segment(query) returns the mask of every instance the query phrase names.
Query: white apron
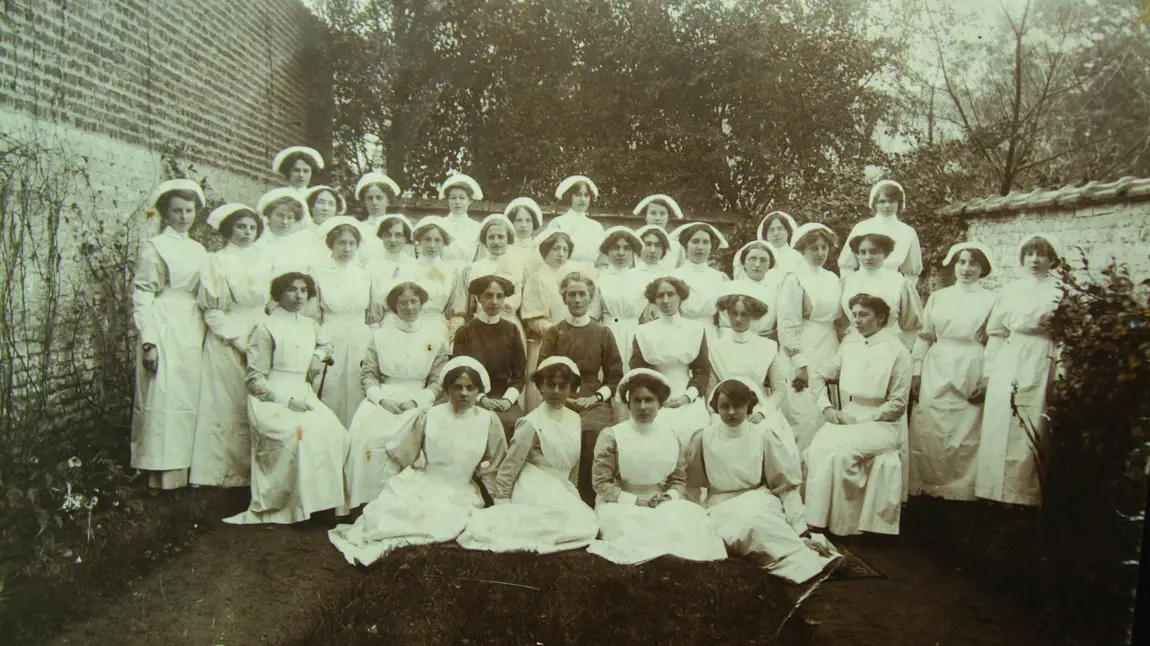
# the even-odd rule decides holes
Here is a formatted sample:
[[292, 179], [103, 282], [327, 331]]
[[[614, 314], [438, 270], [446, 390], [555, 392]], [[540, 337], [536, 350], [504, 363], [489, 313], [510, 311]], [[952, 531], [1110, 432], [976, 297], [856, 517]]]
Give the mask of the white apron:
[[[322, 400], [346, 428], [364, 397], [363, 387], [360, 378], [360, 364], [364, 358], [371, 333], [366, 321], [371, 298], [371, 283], [368, 272], [353, 263], [340, 267], [330, 260], [310, 270], [319, 291], [318, 302], [322, 315], [322, 327], [324, 337], [333, 343], [332, 357], [334, 364], [328, 367], [323, 382]], [[321, 378], [316, 378], [315, 387], [319, 388]]]
[[[676, 325], [668, 325], [662, 320], [653, 321], [638, 327], [636, 338], [643, 359], [666, 378], [671, 388], [670, 399], [685, 395], [691, 377], [690, 365], [699, 355], [705, 335], [704, 325], [697, 322], [680, 318]], [[703, 392], [693, 402], [678, 408], [662, 408], [659, 413], [660, 425], [674, 432], [680, 443], [684, 444], [693, 433], [708, 425], [709, 417], [705, 400], [707, 393]]]

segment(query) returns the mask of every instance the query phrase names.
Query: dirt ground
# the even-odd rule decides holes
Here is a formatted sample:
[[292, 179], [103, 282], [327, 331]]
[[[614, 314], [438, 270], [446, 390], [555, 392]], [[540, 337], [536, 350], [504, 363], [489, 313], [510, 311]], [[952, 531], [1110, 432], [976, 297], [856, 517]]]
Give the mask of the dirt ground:
[[[610, 633], [609, 643], [697, 643], [708, 635], [716, 643], [852, 645], [939, 644], [1035, 646], [1060, 643], [1036, 629], [1037, 620], [1017, 609], [1015, 604], [937, 561], [926, 549], [895, 540], [850, 540], [847, 548], [885, 575], [885, 579], [830, 580], [819, 584], [779, 632], [780, 624], [806, 588], [782, 584], [746, 563], [692, 564], [662, 560], [634, 568], [615, 567], [584, 553], [551, 556], [495, 555], [439, 547], [401, 550], [370, 569], [350, 567], [326, 539], [327, 522], [315, 521], [292, 527], [236, 527], [210, 522], [183, 551], [144, 577], [90, 618], [79, 620], [47, 643], [72, 645], [105, 643], [193, 645], [408, 643], [425, 635], [424, 643], [604, 643], [605, 632], [634, 619], [636, 633]], [[505, 628], [488, 629], [493, 621]]]

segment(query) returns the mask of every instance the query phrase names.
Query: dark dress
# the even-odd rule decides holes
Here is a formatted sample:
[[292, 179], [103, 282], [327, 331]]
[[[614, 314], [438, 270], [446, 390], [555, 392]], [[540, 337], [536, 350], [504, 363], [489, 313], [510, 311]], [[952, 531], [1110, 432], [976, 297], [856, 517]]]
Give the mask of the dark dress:
[[452, 356], [469, 356], [477, 360], [487, 371], [492, 385], [486, 394], [489, 398], [500, 399], [509, 394], [513, 405], [508, 410], [497, 413], [508, 439], [513, 434], [515, 423], [524, 413], [517, 401], [524, 387], [526, 362], [525, 351], [519, 330], [514, 324], [501, 319], [494, 323], [486, 323], [477, 318], [473, 318], [460, 327], [455, 336]]

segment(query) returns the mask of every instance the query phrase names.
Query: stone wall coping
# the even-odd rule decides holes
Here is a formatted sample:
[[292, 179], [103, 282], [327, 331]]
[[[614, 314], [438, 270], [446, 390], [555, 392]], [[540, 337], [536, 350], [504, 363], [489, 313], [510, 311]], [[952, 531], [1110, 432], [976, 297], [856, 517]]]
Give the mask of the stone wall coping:
[[939, 215], [969, 217], [1050, 208], [1066, 208], [1107, 203], [1150, 199], [1150, 178], [1138, 178], [1127, 176], [1111, 182], [1092, 181], [1081, 185], [1069, 185], [1056, 189], [1038, 189], [1028, 192], [1015, 191], [1003, 196], [999, 195], [975, 199], [946, 206], [939, 210]]

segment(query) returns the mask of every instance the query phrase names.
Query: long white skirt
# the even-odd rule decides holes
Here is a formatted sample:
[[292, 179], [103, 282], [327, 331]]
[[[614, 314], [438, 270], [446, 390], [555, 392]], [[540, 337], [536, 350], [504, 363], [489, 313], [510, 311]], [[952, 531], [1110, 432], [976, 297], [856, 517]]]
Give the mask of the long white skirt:
[[[817, 402], [817, 395], [809, 387], [797, 392], [791, 389], [787, 405], [783, 408], [795, 433], [796, 442], [800, 451], [805, 451], [809, 446], [815, 434], [824, 422], [822, 411]], [[829, 324], [824, 325], [804, 319], [801, 334], [800, 346], [802, 354], [806, 356], [809, 375], [825, 361], [833, 357], [839, 343], [834, 327]]]
[[350, 507], [354, 508], [376, 499], [384, 488], [384, 479], [390, 459], [385, 450], [386, 444], [407, 424], [411, 424], [424, 408], [418, 407], [397, 415], [365, 399], [360, 404], [349, 429], [351, 447], [347, 457], [344, 473]]
[[326, 377], [317, 377], [316, 388], [323, 381], [322, 401], [328, 406], [345, 428], [349, 427], [354, 415], [365, 397], [360, 374], [360, 365], [366, 355], [371, 336], [371, 330], [365, 322], [365, 313], [350, 315], [335, 315], [325, 312], [325, 321], [322, 328], [323, 333], [333, 344], [332, 357], [335, 363], [327, 368]]
[[575, 486], [566, 478], [526, 462], [512, 491], [511, 502], [476, 511], [458, 541], [464, 548], [500, 552], [527, 551], [539, 553], [549, 553], [586, 547], [597, 536], [599, 529], [595, 512], [582, 501]]
[[341, 552], [349, 563], [369, 565], [398, 547], [453, 541], [463, 532], [473, 512], [483, 505], [482, 498], [473, 482], [457, 474], [437, 474], [423, 469], [407, 468], [396, 476], [388, 479], [380, 496], [366, 506], [360, 518], [352, 525], [340, 525], [329, 531], [329, 539]]
[[725, 559], [727, 554], [722, 539], [713, 532], [705, 510], [695, 503], [682, 499], [665, 502], [654, 508], [618, 503], [597, 502], [595, 510], [599, 520], [601, 538], [590, 543], [588, 551], [617, 564], [630, 565], [638, 564], [666, 555], [671, 555], [694, 561], [713, 561]]

